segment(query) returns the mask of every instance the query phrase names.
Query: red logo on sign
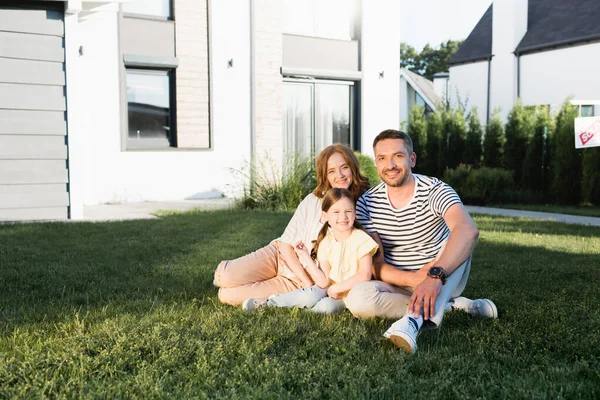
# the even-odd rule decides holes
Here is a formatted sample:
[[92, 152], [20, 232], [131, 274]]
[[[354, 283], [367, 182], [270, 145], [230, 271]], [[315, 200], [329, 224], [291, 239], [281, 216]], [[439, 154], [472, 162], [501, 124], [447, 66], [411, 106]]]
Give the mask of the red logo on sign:
[[595, 135], [596, 133], [600, 132], [600, 120], [596, 120], [594, 123], [580, 133], [579, 137], [581, 141], [582, 145], [584, 145], [590, 141]]

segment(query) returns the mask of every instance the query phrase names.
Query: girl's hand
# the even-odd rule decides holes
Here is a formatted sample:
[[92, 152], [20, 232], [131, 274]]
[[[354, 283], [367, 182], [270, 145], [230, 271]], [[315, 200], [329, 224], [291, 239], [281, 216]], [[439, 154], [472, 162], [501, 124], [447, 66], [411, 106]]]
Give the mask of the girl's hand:
[[310, 257], [310, 254], [308, 250], [302, 241], [299, 241], [295, 244], [294, 249], [300, 259], [302, 256], [306, 256]]
[[328, 296], [334, 299], [338, 299], [342, 298], [345, 291], [341, 290], [339, 290], [339, 286], [338, 284], [334, 284], [330, 286], [327, 291]]

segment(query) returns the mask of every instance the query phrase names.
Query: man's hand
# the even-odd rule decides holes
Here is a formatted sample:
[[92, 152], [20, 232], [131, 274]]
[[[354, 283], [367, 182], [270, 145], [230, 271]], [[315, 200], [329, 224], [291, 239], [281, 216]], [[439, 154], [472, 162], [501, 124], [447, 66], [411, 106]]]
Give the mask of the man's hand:
[[413, 314], [415, 318], [418, 318], [422, 311], [424, 320], [427, 320], [435, 315], [435, 304], [438, 296], [442, 288], [442, 283], [440, 279], [427, 278], [416, 286], [410, 299], [408, 308], [409, 312]]
[[330, 286], [327, 291], [328, 296], [334, 299], [338, 299], [342, 298], [344, 291], [341, 291], [337, 288], [340, 287], [336, 284], [334, 284]]

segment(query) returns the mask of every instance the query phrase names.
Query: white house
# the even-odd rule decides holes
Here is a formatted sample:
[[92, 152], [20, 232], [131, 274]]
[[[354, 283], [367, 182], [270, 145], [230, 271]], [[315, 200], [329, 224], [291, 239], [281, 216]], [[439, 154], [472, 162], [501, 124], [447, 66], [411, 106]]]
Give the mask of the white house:
[[[481, 122], [485, 122], [492, 114], [494, 109], [500, 109], [500, 116], [504, 120], [519, 97], [525, 105], [549, 105], [554, 109], [558, 107], [569, 97], [580, 99], [600, 99], [600, 80], [597, 76], [600, 62], [600, 7], [597, 0], [495, 0], [467, 38], [450, 60], [448, 94], [451, 102], [455, 105], [460, 102], [470, 108], [476, 105]], [[590, 104], [582, 109], [584, 115], [600, 115], [600, 110]]]
[[412, 108], [415, 104], [423, 106], [425, 114], [435, 112], [439, 106], [443, 105], [443, 99], [438, 95], [433, 82], [405, 68], [400, 68], [400, 125], [405, 129], [409, 121], [409, 115]]
[[82, 219], [84, 205], [159, 200], [177, 200], [214, 192], [232, 193], [241, 189], [230, 169], [241, 168], [253, 157], [270, 157], [277, 169], [287, 153], [314, 153], [336, 140], [369, 153], [373, 137], [382, 129], [399, 126], [399, 3], [393, 0], [112, 0], [27, 1], [2, 1], [0, 8], [0, 220]]

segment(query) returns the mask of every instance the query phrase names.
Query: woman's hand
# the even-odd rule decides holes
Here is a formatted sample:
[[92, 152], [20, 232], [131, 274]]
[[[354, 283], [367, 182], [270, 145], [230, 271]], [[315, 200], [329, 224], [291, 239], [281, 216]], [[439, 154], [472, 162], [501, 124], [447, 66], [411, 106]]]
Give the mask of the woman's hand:
[[310, 254], [308, 250], [302, 241], [298, 241], [294, 246], [294, 249], [300, 260], [306, 260], [306, 257], [310, 258]]

